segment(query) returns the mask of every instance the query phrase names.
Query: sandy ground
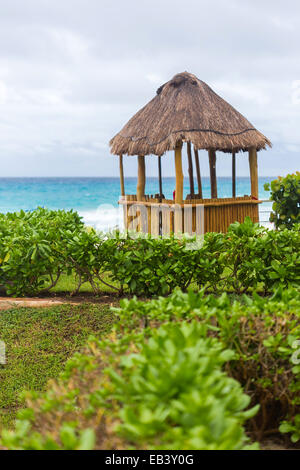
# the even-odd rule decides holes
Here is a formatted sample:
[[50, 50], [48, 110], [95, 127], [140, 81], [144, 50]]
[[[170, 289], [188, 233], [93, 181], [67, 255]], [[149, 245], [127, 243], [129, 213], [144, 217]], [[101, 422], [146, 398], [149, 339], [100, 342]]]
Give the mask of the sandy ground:
[[10, 308], [23, 307], [39, 307], [37, 308], [45, 307], [49, 307], [65, 303], [69, 303], [78, 304], [79, 302], [74, 301], [71, 299], [52, 299], [30, 298], [14, 298], [0, 297], [0, 310], [5, 310]]
[[69, 295], [57, 295], [53, 294], [46, 297], [24, 297], [16, 298], [4, 296], [0, 297], [0, 310], [4, 310], [12, 308], [21, 307], [29, 307], [31, 308], [36, 307], [36, 308], [49, 307], [64, 304], [71, 304], [76, 305], [84, 303], [102, 304], [102, 303], [114, 305], [118, 305], [120, 298], [117, 294], [103, 295], [98, 297], [93, 295], [89, 293], [85, 293], [72, 297]]

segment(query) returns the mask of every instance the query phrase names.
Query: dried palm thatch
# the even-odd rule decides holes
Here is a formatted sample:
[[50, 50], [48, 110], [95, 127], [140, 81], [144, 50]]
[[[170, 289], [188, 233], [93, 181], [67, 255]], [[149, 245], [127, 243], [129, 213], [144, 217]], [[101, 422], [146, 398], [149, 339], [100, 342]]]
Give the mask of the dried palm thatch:
[[152, 154], [161, 155], [167, 151], [175, 149], [177, 141], [189, 141], [193, 143], [196, 149], [210, 149], [231, 152], [246, 151], [253, 147], [260, 150], [272, 145], [270, 141], [262, 134], [245, 118], [229, 104], [214, 92], [209, 86], [194, 75], [187, 72], [183, 72], [174, 76], [172, 80], [166, 83], [159, 88], [156, 95], [150, 102], [134, 115], [118, 134], [110, 141], [111, 153], [118, 155], [122, 154], [135, 155], [145, 155]]

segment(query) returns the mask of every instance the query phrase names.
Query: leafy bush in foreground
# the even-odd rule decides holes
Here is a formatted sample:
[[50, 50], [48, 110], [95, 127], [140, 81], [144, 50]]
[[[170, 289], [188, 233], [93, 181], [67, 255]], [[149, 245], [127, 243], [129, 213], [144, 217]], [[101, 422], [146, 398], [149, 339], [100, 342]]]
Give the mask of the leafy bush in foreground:
[[120, 363], [120, 374], [111, 372], [112, 388], [106, 395], [107, 399], [115, 399], [121, 404], [120, 423], [116, 430], [129, 442], [138, 443], [140, 447], [147, 446], [162, 449], [242, 449], [247, 440], [241, 424], [256, 413], [258, 407], [244, 412], [251, 399], [244, 394], [238, 382], [228, 377], [220, 368], [233, 358], [233, 352], [224, 350], [220, 342], [211, 338], [202, 338], [206, 330], [197, 322], [166, 325], [159, 328], [141, 348], [140, 352], [124, 357]]
[[[240, 385], [223, 371], [223, 365], [232, 359], [234, 353], [224, 349], [221, 343], [215, 339], [206, 337], [206, 328], [195, 321], [188, 323], [163, 325], [152, 333], [144, 344], [134, 344], [131, 338], [114, 339], [114, 343], [94, 341], [89, 343], [89, 352], [85, 355], [77, 355], [68, 365], [66, 373], [55, 386], [39, 398], [31, 398], [31, 408], [22, 413], [14, 431], [3, 431], [2, 436], [2, 445], [10, 449], [63, 449], [100, 448], [105, 449], [144, 448], [167, 449], [247, 449], [247, 439], [242, 424], [256, 413], [258, 407], [245, 411], [251, 399], [244, 394]], [[129, 349], [125, 355], [118, 354], [126, 342]]]
[[282, 432], [292, 432], [294, 441], [298, 440], [300, 407], [300, 367], [293, 363], [294, 344], [300, 337], [300, 292], [294, 289], [278, 289], [271, 298], [244, 296], [238, 301], [225, 294], [220, 297], [205, 295], [204, 291], [183, 293], [177, 289], [171, 296], [145, 302], [136, 299], [122, 300], [120, 309], [113, 309], [118, 317], [113, 333], [105, 340], [90, 340], [84, 353], [75, 355], [67, 364], [65, 371], [58, 381], [51, 383], [45, 394], [27, 394], [27, 409], [21, 412], [14, 432], [3, 431], [2, 445], [8, 448], [45, 449], [52, 448], [77, 449], [81, 448], [120, 449], [136, 448], [209, 449], [244, 449], [248, 446], [242, 426], [246, 425], [254, 438], [260, 440], [264, 435], [277, 430], [281, 420], [285, 421], [280, 428]]
[[[293, 363], [294, 347], [295, 341], [300, 341], [300, 292], [295, 289], [286, 290], [279, 288], [271, 298], [263, 298], [255, 294], [251, 298], [244, 295], [241, 301], [232, 301], [226, 293], [218, 298], [212, 295], [205, 295], [203, 291], [195, 294], [191, 291], [186, 294], [176, 290], [170, 297], [144, 302], [134, 299], [121, 301], [121, 308], [115, 310], [120, 319], [117, 327], [120, 335], [132, 331], [139, 331], [146, 335], [159, 325], [164, 323], [196, 320], [207, 329], [208, 334], [220, 339], [225, 346], [236, 353], [234, 360], [227, 364], [227, 372], [242, 384], [246, 393], [251, 397], [253, 405], [260, 404], [260, 412], [251, 422], [251, 429], [259, 439], [271, 430], [278, 429], [281, 420], [285, 420], [289, 427], [289, 432], [293, 431], [295, 436], [294, 440], [299, 439], [300, 393], [300, 366]], [[280, 430], [288, 430], [287, 425]]]
[[300, 439], [300, 414], [297, 414], [294, 418], [292, 422], [284, 421], [279, 428], [280, 432], [285, 433], [290, 433], [292, 442], [297, 443]]

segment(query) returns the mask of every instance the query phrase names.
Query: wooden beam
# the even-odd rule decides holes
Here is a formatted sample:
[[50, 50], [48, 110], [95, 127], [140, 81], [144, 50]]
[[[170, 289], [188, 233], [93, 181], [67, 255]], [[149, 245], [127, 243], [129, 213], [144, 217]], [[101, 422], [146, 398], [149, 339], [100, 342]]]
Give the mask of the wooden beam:
[[234, 150], [232, 153], [232, 197], [236, 198], [236, 155]]
[[161, 160], [161, 156], [158, 156], [158, 168], [159, 184], [159, 189], [160, 199], [161, 199], [163, 194], [162, 183], [162, 175]]
[[125, 190], [124, 179], [123, 162], [123, 155], [119, 155], [119, 160], [120, 178], [120, 182], [121, 196], [125, 196]]
[[143, 156], [138, 156], [138, 171], [137, 190], [137, 201], [141, 201], [143, 198], [145, 194], [145, 157]]
[[192, 158], [191, 147], [191, 143], [189, 142], [187, 142], [187, 149], [188, 163], [188, 167], [190, 186], [190, 193], [192, 198], [193, 198], [195, 193], [194, 186], [193, 164]]
[[197, 178], [198, 194], [201, 199], [203, 198], [202, 189], [202, 185], [200, 167], [198, 150], [195, 149], [195, 147], [194, 147], [194, 151], [196, 170]]
[[249, 164], [250, 170], [251, 190], [251, 196], [257, 199], [258, 199], [258, 172], [257, 157], [257, 153], [256, 148], [253, 147], [249, 149]]
[[216, 198], [218, 197], [217, 192], [217, 187], [216, 168], [216, 152], [213, 150], [209, 150], [209, 159], [210, 173], [211, 193], [211, 198]]
[[[159, 201], [162, 202], [162, 195], [163, 197], [162, 188], [162, 175], [161, 160], [161, 156], [158, 156], [158, 167], [159, 185]], [[159, 236], [161, 236], [163, 235], [162, 228], [162, 212], [163, 211], [159, 210]]]
[[183, 201], [183, 180], [182, 159], [182, 142], [176, 144], [175, 153], [175, 166], [176, 180], [175, 199], [175, 203], [180, 205]]

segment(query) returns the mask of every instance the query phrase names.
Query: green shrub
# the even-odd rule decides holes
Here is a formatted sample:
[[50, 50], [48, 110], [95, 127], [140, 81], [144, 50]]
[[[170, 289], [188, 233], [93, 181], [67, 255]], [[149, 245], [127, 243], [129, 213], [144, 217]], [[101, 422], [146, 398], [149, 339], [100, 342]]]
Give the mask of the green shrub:
[[[296, 226], [294, 230], [272, 231], [253, 223], [248, 216], [243, 224], [237, 223], [231, 225], [227, 234], [217, 233], [206, 233], [200, 245], [196, 239], [171, 237], [167, 239], [154, 239], [149, 236], [145, 238], [117, 238], [108, 240], [104, 242], [107, 258], [105, 264], [106, 271], [110, 272], [113, 280], [120, 282], [124, 289], [127, 285], [132, 294], [151, 296], [170, 294], [176, 286], [185, 291], [193, 282], [199, 287], [205, 286], [207, 290], [219, 291], [230, 290], [239, 293], [258, 289], [270, 292], [279, 285], [290, 286], [299, 286], [300, 280], [300, 233]], [[190, 249], [194, 242], [196, 249]]]
[[224, 270], [226, 266], [226, 253], [229, 247], [229, 241], [227, 236], [222, 233], [208, 233], [204, 235], [203, 245], [194, 252], [195, 261], [192, 267], [193, 271], [193, 281], [201, 288], [206, 286], [216, 291], [220, 290], [223, 286], [222, 279], [224, 275]]
[[300, 414], [297, 414], [292, 420], [291, 422], [285, 421], [281, 424], [280, 428], [279, 428], [282, 433], [291, 433], [291, 438], [292, 442], [298, 442], [300, 439]]
[[[105, 265], [106, 271], [111, 273], [113, 280], [120, 282], [122, 286], [127, 285], [130, 292], [139, 295], [162, 295], [169, 294], [175, 287], [179, 287], [185, 290], [192, 282], [198, 263], [198, 251], [188, 249], [191, 242], [190, 238], [179, 239], [173, 236], [169, 238], [151, 238], [151, 236], [134, 238], [126, 237], [126, 239], [118, 237], [109, 239], [104, 242], [107, 257]], [[208, 276], [208, 269], [205, 274]]]
[[[30, 409], [20, 412], [15, 431], [3, 431], [2, 436], [2, 446], [9, 449], [80, 449], [84, 448], [117, 449], [131, 448], [180, 449], [250, 449], [242, 424], [256, 413], [258, 407], [246, 410], [251, 399], [243, 393], [241, 386], [224, 372], [224, 364], [232, 359], [234, 353], [225, 349], [218, 340], [206, 337], [206, 328], [195, 321], [189, 323], [163, 325], [152, 333], [143, 344], [131, 342], [132, 337], [111, 337], [106, 341], [91, 341], [87, 354], [77, 354], [67, 367], [65, 374], [46, 394], [29, 396]], [[127, 342], [127, 355], [118, 354]]]
[[81, 286], [84, 282], [89, 282], [93, 290], [94, 294], [100, 294], [99, 282], [105, 284], [106, 286], [118, 291], [119, 289], [103, 280], [102, 276], [105, 270], [105, 261], [108, 255], [107, 242], [104, 242], [103, 237], [92, 228], [86, 229], [84, 228], [71, 235], [64, 240], [63, 251], [63, 257], [65, 261], [65, 272], [67, 270], [67, 274], [75, 273], [77, 282], [77, 288], [71, 293], [74, 294], [78, 293]]
[[230, 350], [224, 350], [220, 342], [215, 339], [203, 337], [205, 330], [198, 322], [184, 323], [164, 325], [151, 335], [149, 341], [143, 344], [139, 352], [125, 357], [120, 361], [120, 373], [116, 374], [113, 370], [109, 372], [113, 387], [106, 396], [110, 400], [116, 400], [121, 408], [119, 415], [121, 419], [116, 431], [127, 441], [133, 443], [141, 448], [145, 446], [157, 449], [233, 449], [243, 449], [247, 440], [241, 424], [256, 413], [258, 407], [244, 412], [250, 402], [250, 398], [244, 394], [238, 382], [230, 378], [220, 368], [234, 356]]
[[128, 291], [132, 294], [147, 296], [168, 295], [177, 287], [185, 291], [191, 285], [205, 287], [207, 291], [221, 292], [225, 290], [240, 293], [259, 289], [267, 293], [279, 285], [290, 286], [298, 286], [300, 279], [300, 235], [299, 226], [295, 225], [293, 230], [284, 229], [278, 232], [266, 229], [246, 218], [243, 224], [236, 223], [231, 225], [227, 234], [217, 233], [208, 233], [199, 239], [189, 237], [151, 238], [151, 236], [124, 237], [117, 233], [105, 235], [97, 233], [94, 229], [85, 227], [76, 212], [52, 211], [40, 208], [33, 212], [0, 215], [0, 283], [9, 295], [35, 295], [54, 287], [62, 273], [69, 275], [75, 274], [77, 285], [74, 293], [78, 292], [82, 283], [89, 282], [95, 295], [100, 293], [100, 283], [118, 292]]
[[295, 174], [289, 174], [285, 177], [280, 177], [276, 180], [271, 181], [271, 185], [267, 184], [263, 185], [266, 191], [271, 191], [271, 200], [274, 201], [272, 207], [273, 211], [270, 216], [270, 221], [274, 223], [276, 228], [292, 228], [294, 224], [300, 223], [300, 172], [296, 172]]
[[231, 287], [237, 293], [245, 292], [250, 289], [256, 290], [259, 286], [263, 287], [265, 292], [269, 292], [280, 285], [297, 287], [300, 283], [300, 233], [297, 229], [293, 230], [284, 229], [279, 232], [266, 229], [254, 223], [247, 217], [243, 224], [235, 223], [229, 227], [228, 236], [227, 250], [225, 254], [227, 270], [227, 276], [225, 279], [225, 287]]
[[67, 239], [84, 228], [78, 213], [71, 211], [67, 212], [62, 210], [55, 211], [39, 208], [37, 210], [29, 212], [10, 213], [0, 216], [0, 261], [1, 265], [0, 276], [0, 282], [5, 288], [8, 295], [34, 295], [45, 289], [53, 287], [57, 282], [61, 273], [65, 270], [65, 265], [64, 247]]
[[204, 326], [209, 334], [220, 339], [225, 346], [235, 352], [235, 360], [227, 364], [227, 370], [233, 378], [239, 381], [252, 400], [252, 405], [260, 404], [260, 412], [251, 422], [250, 429], [260, 438], [271, 430], [278, 428], [281, 420], [286, 420], [290, 426], [297, 426], [300, 412], [300, 367], [293, 364], [292, 359], [294, 351], [293, 346], [294, 342], [300, 339], [300, 290], [278, 288], [272, 297], [264, 298], [254, 294], [253, 298], [245, 296], [239, 301], [232, 301], [226, 293], [217, 298], [212, 295], [205, 295], [203, 290], [198, 293], [175, 291], [170, 297], [144, 302], [134, 299], [121, 301], [121, 308], [115, 310], [120, 320], [116, 327], [120, 335], [135, 331], [140, 331], [139, 341], [143, 343], [143, 337], [148, 335], [162, 323], [196, 320]]

